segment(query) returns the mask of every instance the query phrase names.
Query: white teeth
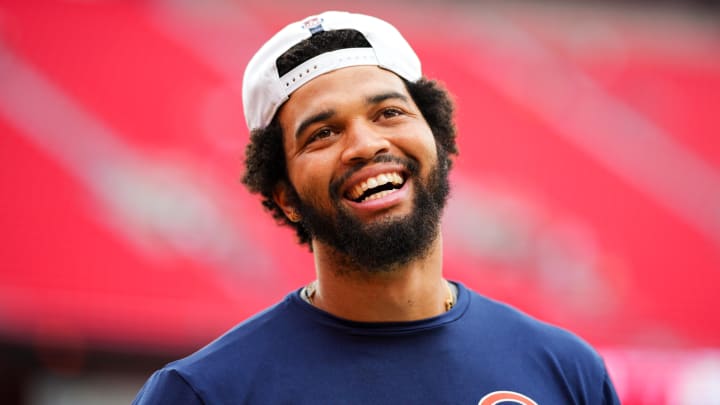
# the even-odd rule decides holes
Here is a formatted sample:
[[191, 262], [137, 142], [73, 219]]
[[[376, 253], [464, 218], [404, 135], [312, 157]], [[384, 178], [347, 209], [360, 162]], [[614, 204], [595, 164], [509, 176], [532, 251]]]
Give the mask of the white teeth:
[[[398, 172], [391, 172], [389, 173], [383, 173], [367, 179], [354, 187], [354, 188], [347, 193], [349, 197], [354, 200], [358, 199], [366, 190], [387, 184], [387, 183], [391, 183], [395, 185], [403, 185], [403, 178]], [[388, 190], [371, 195], [365, 200], [380, 198], [392, 192], [394, 190]]]
[[364, 201], [367, 201], [376, 199], [381, 198], [395, 191], [396, 190], [384, 190], [384, 191], [377, 193], [371, 195], [364, 199]]

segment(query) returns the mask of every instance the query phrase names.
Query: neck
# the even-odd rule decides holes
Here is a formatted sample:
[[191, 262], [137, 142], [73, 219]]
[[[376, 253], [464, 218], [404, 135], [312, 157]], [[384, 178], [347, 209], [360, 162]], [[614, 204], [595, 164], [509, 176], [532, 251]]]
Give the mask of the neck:
[[445, 303], [448, 296], [448, 287], [442, 276], [442, 239], [439, 233], [427, 254], [408, 263], [396, 266], [391, 269], [375, 271], [355, 267], [349, 268], [348, 261], [328, 246], [317, 242], [313, 243], [317, 277], [316, 291], [312, 301], [314, 305], [341, 318], [357, 321], [370, 322], [407, 321], [423, 319], [436, 316], [446, 311]]

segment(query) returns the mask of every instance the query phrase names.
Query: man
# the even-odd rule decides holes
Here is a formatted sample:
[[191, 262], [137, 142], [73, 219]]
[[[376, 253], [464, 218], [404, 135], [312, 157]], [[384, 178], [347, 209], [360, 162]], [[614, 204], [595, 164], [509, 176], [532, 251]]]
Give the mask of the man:
[[139, 393], [135, 403], [287, 404], [619, 404], [602, 360], [588, 345], [570, 333], [538, 321], [443, 278], [440, 218], [449, 192], [448, 175], [456, 150], [452, 106], [445, 91], [422, 76], [419, 59], [400, 33], [388, 23], [369, 16], [338, 12], [327, 12], [287, 26], [266, 43], [251, 60], [244, 76], [243, 95], [251, 140], [247, 150], [244, 183], [263, 198], [263, 203], [280, 222], [294, 228], [301, 243], [308, 244], [315, 258], [317, 280], [287, 296], [283, 301], [242, 323], [201, 350], [154, 373]]

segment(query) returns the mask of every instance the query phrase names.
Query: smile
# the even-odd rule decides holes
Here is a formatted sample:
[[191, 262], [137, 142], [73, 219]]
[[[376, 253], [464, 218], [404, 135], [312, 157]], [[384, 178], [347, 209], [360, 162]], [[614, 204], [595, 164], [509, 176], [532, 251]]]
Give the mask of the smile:
[[347, 198], [355, 202], [362, 202], [382, 198], [402, 187], [405, 181], [400, 172], [387, 172], [367, 179], [354, 186], [346, 193]]

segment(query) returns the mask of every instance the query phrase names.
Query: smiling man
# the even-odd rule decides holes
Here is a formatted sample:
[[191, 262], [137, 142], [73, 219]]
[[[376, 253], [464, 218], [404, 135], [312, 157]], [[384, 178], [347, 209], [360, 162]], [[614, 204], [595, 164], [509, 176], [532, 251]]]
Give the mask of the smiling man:
[[412, 48], [392, 25], [370, 16], [340, 12], [327, 12], [287, 26], [264, 45], [247, 65], [243, 87], [245, 114], [252, 136], [246, 152], [245, 185], [262, 196], [264, 205], [278, 221], [295, 229], [300, 243], [308, 245], [314, 256], [317, 279], [267, 310], [242, 323], [201, 350], [154, 373], [139, 393], [134, 403], [287, 404], [619, 404], [602, 360], [592, 348], [569, 332], [541, 322], [503, 304], [491, 300], [443, 277], [441, 217], [449, 192], [448, 175], [456, 150], [451, 101], [443, 88], [422, 76], [420, 63]]

